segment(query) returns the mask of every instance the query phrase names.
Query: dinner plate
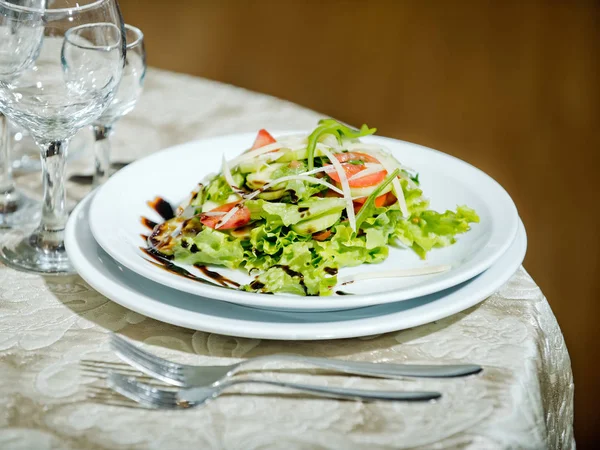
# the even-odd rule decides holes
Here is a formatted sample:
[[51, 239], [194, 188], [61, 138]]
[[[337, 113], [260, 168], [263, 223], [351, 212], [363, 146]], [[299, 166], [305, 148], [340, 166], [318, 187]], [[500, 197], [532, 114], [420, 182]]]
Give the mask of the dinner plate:
[[[471, 231], [459, 236], [456, 244], [445, 248], [432, 250], [424, 262], [410, 249], [391, 248], [388, 260], [376, 265], [364, 265], [340, 270], [339, 277], [355, 274], [442, 264], [448, 264], [453, 267], [447, 272], [415, 277], [380, 279], [356, 282], [341, 289], [341, 293], [356, 294], [325, 297], [306, 297], [286, 295], [268, 295], [223, 288], [215, 284], [205, 284], [172, 273], [148, 261], [148, 257], [141, 249], [145, 242], [142, 236], [150, 231], [141, 223], [142, 216], [160, 222], [159, 215], [147, 205], [148, 201], [159, 195], [171, 203], [179, 203], [207, 173], [220, 171], [223, 154], [230, 160], [250, 146], [255, 134], [239, 134], [188, 143], [162, 151], [131, 164], [113, 176], [99, 190], [92, 203], [90, 214], [92, 233], [102, 248], [123, 266], [149, 279], [175, 289], [205, 297], [258, 307], [292, 310], [335, 310], [395, 302], [429, 294], [454, 286], [471, 278], [490, 267], [509, 247], [517, 232], [519, 219], [515, 205], [504, 189], [485, 173], [452, 156], [414, 144], [382, 137], [363, 137], [364, 142], [381, 144], [387, 147], [398, 160], [418, 171], [424, 194], [431, 199], [431, 208], [441, 211], [465, 204], [475, 209], [481, 218], [480, 223], [472, 225]], [[249, 283], [252, 279], [241, 271], [215, 268], [218, 273], [242, 284]], [[182, 266], [188, 271], [202, 278], [200, 271], [191, 266]]]
[[502, 286], [518, 269], [524, 258], [527, 245], [526, 233], [522, 223], [512, 245], [491, 268], [469, 280], [446, 290], [422, 297], [404, 301], [349, 310], [318, 312], [290, 312], [261, 309], [204, 298], [191, 294], [174, 290], [141, 277], [113, 259], [97, 244], [90, 231], [89, 214], [92, 197], [88, 196], [74, 210], [67, 225], [65, 243], [70, 260], [83, 279], [100, 293], [125, 307], [157, 320], [192, 329], [240, 337], [286, 340], [320, 340], [366, 336], [409, 328], [435, 321], [462, 311], [482, 301]]

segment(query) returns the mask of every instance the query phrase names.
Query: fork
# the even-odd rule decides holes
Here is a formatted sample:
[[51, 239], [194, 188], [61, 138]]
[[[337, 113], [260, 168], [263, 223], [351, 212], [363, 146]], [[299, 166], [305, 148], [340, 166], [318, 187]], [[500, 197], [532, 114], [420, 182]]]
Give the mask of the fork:
[[327, 358], [309, 357], [295, 355], [279, 354], [256, 357], [242, 361], [232, 365], [210, 366], [194, 366], [175, 363], [156, 356], [138, 347], [115, 334], [111, 334], [110, 341], [111, 347], [120, 358], [132, 366], [145, 373], [172, 385], [183, 387], [205, 386], [224, 381], [239, 371], [247, 368], [249, 364], [259, 361], [292, 361], [349, 374], [386, 378], [415, 377], [426, 377], [435, 378], [463, 376], [477, 373], [482, 370], [481, 366], [471, 364], [461, 365], [422, 365], [378, 363], [345, 361]]
[[389, 391], [354, 389], [322, 386], [254, 379], [243, 379], [226, 381], [217, 385], [180, 390], [176, 391], [161, 389], [151, 385], [140, 382], [131, 377], [112, 372], [108, 375], [107, 382], [109, 387], [120, 394], [146, 407], [158, 409], [177, 409], [201, 406], [208, 401], [217, 397], [228, 388], [234, 386], [242, 384], [258, 384], [281, 387], [307, 392], [316, 396], [337, 399], [361, 401], [425, 401], [438, 399], [442, 395], [438, 392], [416, 391]]

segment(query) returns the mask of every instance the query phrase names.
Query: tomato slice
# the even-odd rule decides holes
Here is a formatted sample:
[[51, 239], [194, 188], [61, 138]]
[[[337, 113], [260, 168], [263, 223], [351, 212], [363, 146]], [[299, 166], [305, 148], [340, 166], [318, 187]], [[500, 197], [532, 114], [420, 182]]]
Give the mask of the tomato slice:
[[331, 189], [328, 189], [325, 193], [325, 197], [336, 197], [340, 198], [344, 196], [343, 195]]
[[346, 152], [344, 153], [339, 153], [334, 155], [338, 161], [344, 163], [350, 161], [361, 161], [366, 162], [379, 163], [379, 161], [373, 156], [366, 153], [358, 152]]
[[312, 235], [313, 239], [317, 240], [318, 241], [323, 241], [330, 237], [332, 233], [331, 230], [323, 230], [323, 231], [315, 233]]
[[[349, 181], [349, 186], [358, 188], [361, 187], [367, 187], [376, 185], [382, 182], [387, 175], [387, 171], [383, 170], [363, 177], [352, 180], [349, 178], [366, 169], [364, 165], [358, 164], [354, 164], [350, 161], [378, 163], [379, 161], [374, 157], [368, 154], [359, 152], [349, 152], [345, 153], [335, 154], [336, 159], [342, 163], [342, 167]], [[328, 176], [337, 183], [341, 181], [337, 171], [328, 171]]]
[[[376, 197], [375, 202], [375, 206], [379, 208], [379, 207], [388, 206], [388, 193], [384, 194], [381, 194], [383, 195]], [[355, 213], [356, 212], [358, 212], [362, 207], [366, 201], [367, 197], [364, 197], [356, 199], [353, 200]]]
[[[250, 220], [251, 215], [249, 209], [245, 206], [241, 206], [226, 223], [222, 225], [219, 229], [220, 230], [232, 229], [241, 227], [247, 224]], [[217, 225], [223, 216], [201, 216], [200, 222], [208, 227], [215, 229]], [[222, 205], [210, 211], [212, 212], [228, 212], [236, 206], [238, 203], [237, 201]]]
[[276, 142], [275, 138], [267, 131], [265, 129], [261, 129], [258, 133], [253, 145], [250, 150], [252, 150], [257, 149], [272, 143]]

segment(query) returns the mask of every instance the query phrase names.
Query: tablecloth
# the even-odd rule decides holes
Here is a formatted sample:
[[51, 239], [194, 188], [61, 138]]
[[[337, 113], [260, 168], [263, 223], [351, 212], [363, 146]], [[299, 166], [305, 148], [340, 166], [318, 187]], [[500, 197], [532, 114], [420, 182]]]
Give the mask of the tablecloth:
[[[509, 449], [573, 448], [573, 381], [568, 353], [559, 326], [542, 292], [522, 267], [496, 294], [478, 305], [446, 319], [411, 329], [366, 338], [311, 342], [288, 342], [230, 337], [171, 326], [140, 315], [106, 299], [78, 277], [45, 277], [22, 273], [0, 266], [0, 449], [60, 449], [352, 449], [365, 448], [442, 449]], [[318, 399], [276, 391], [240, 388], [200, 408], [181, 411], [152, 411], [120, 405], [119, 397], [105, 394], [103, 379], [82, 369], [80, 361], [118, 361], [108, 348], [107, 336], [110, 330], [123, 334], [159, 354], [185, 363], [224, 364], [255, 356], [281, 352], [343, 358], [360, 361], [442, 363], [475, 362], [485, 366], [481, 375], [447, 380], [383, 380], [336, 376], [271, 364], [267, 378], [367, 388], [440, 390], [443, 399], [429, 403], [365, 403]], [[172, 145], [204, 137], [266, 128], [279, 129], [310, 129], [322, 115], [278, 99], [204, 79], [152, 69], [148, 73], [144, 93], [133, 113], [119, 121], [113, 141], [113, 158], [120, 160], [134, 159]], [[19, 184], [39, 197], [39, 173], [19, 177]], [[90, 153], [70, 162], [69, 172], [80, 172], [90, 168]], [[75, 202], [89, 192], [86, 187], [69, 182], [70, 199]]]

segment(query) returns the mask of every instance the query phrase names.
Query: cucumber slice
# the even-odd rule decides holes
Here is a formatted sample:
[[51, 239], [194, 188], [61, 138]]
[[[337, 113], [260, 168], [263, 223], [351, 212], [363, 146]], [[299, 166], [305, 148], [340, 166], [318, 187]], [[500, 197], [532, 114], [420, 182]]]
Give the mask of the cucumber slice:
[[[308, 152], [306, 148], [301, 149], [292, 151], [290, 150], [286, 152], [280, 157], [276, 160], [279, 162], [290, 162], [294, 160], [304, 160], [308, 158]], [[326, 156], [317, 148], [315, 152], [315, 156]]]
[[297, 204], [298, 210], [303, 216], [303, 221], [334, 213], [340, 213], [346, 208], [346, 203], [343, 198], [331, 197], [326, 198], [314, 198]]
[[262, 155], [248, 160], [242, 161], [237, 167], [241, 173], [252, 173], [257, 172], [267, 167], [275, 161], [266, 160]]
[[341, 216], [341, 211], [327, 214], [309, 220], [305, 220], [294, 225], [291, 226], [292, 230], [299, 234], [306, 235], [312, 234], [326, 229], [331, 227], [338, 221]]
[[255, 172], [249, 173], [246, 178], [246, 185], [252, 189], [259, 189], [261, 188], [272, 180], [272, 176], [275, 171], [284, 165], [283, 163], [274, 163], [266, 166]]
[[[377, 189], [378, 185], [372, 186], [359, 188], [355, 188], [351, 187], [350, 191], [353, 198], [368, 197], [371, 193]], [[390, 182], [382, 191], [380, 195], [382, 195], [392, 190], [392, 185]]]
[[280, 189], [282, 190], [272, 191], [266, 191], [261, 193], [256, 197], [266, 200], [270, 201], [279, 199], [285, 195], [285, 189]]

